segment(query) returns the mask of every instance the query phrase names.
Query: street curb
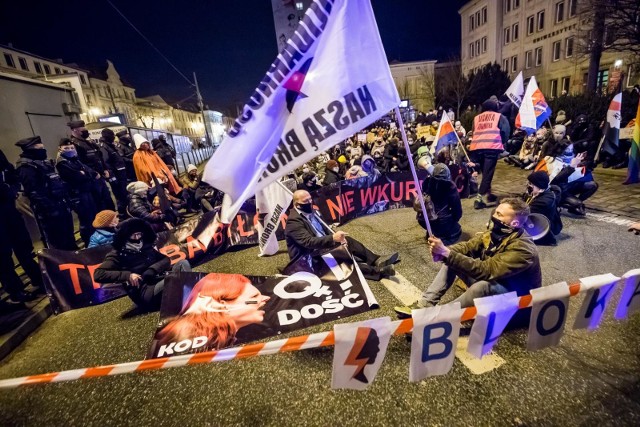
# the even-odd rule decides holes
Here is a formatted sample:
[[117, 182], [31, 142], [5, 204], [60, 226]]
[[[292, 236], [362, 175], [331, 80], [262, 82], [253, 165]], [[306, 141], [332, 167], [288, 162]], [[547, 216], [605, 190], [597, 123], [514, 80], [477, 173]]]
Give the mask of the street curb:
[[13, 351], [50, 316], [54, 314], [48, 298], [46, 297], [31, 309], [31, 314], [16, 328], [6, 335], [2, 337], [2, 342], [0, 342], [0, 362]]

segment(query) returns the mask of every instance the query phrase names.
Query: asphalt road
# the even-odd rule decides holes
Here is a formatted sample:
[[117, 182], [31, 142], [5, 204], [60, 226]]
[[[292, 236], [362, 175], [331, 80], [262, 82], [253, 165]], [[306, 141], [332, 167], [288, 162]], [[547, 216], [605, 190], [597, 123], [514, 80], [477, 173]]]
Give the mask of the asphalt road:
[[[593, 332], [571, 330], [573, 321], [583, 298], [572, 298], [566, 330], [560, 346], [536, 352], [526, 351], [526, 330], [506, 331], [494, 351], [505, 363], [483, 374], [475, 375], [457, 358], [450, 374], [413, 384], [408, 381], [410, 345], [404, 337], [393, 337], [379, 375], [368, 391], [334, 391], [330, 388], [333, 351], [329, 349], [304, 351], [234, 361], [7, 390], [0, 390], [0, 425], [297, 425], [531, 425], [640, 425], [640, 313], [623, 322], [614, 321], [609, 310], [601, 327]], [[127, 298], [110, 303], [53, 316], [0, 366], [0, 379], [71, 369], [140, 360], [145, 356], [159, 314], [138, 315]], [[621, 226], [589, 218], [580, 219], [564, 218], [565, 228], [559, 246], [540, 248], [545, 286], [560, 281], [574, 282], [581, 277], [609, 272], [619, 275], [639, 266], [640, 239]], [[426, 250], [423, 230], [415, 223], [413, 210], [401, 209], [353, 221], [342, 228], [378, 253], [401, 252], [402, 262], [396, 265], [397, 271], [420, 289], [431, 280], [437, 271]], [[279, 255], [266, 259], [257, 257], [257, 247], [224, 255], [195, 270], [257, 274], [273, 274], [288, 261], [283, 241]], [[392, 307], [400, 302], [379, 282], [369, 283], [382, 308], [343, 320], [354, 321], [393, 315]], [[462, 225], [467, 236], [482, 229], [489, 218], [489, 210], [473, 211], [470, 200], [465, 200]], [[291, 335], [331, 330], [332, 324], [323, 324]], [[453, 287], [444, 298], [445, 303], [461, 292]]]

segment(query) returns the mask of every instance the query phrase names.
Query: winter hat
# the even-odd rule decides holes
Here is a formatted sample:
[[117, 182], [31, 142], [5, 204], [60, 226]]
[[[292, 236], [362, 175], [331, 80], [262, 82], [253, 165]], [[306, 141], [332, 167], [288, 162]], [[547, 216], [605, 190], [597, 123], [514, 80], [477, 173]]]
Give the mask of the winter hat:
[[92, 223], [92, 226], [97, 229], [109, 227], [118, 214], [114, 211], [110, 210], [103, 210], [96, 214], [95, 218]]
[[190, 163], [187, 167], [187, 171], [188, 173], [192, 171], [193, 170], [197, 170], [197, 167], [195, 165], [191, 164]]
[[566, 114], [564, 110], [559, 110], [556, 117], [555, 122], [559, 124], [564, 123], [567, 119]]
[[527, 178], [529, 182], [540, 189], [545, 190], [549, 187], [549, 178], [548, 174], [544, 171], [537, 171], [530, 174]]
[[347, 160], [345, 156], [343, 155], [342, 155], [338, 157], [338, 163], [347, 163]]
[[149, 141], [141, 135], [139, 134], [134, 134], [133, 136], [133, 140], [137, 149], [139, 149], [143, 142], [149, 143]]
[[339, 167], [339, 165], [337, 161], [333, 160], [328, 160], [326, 164], [326, 168], [330, 170], [336, 167]]
[[144, 182], [140, 181], [136, 181], [131, 183], [127, 185], [126, 190], [131, 194], [145, 195], [149, 189], [149, 186]]
[[451, 180], [451, 173], [449, 169], [446, 165], [442, 163], [439, 163], [435, 165], [433, 170], [432, 175], [435, 179], [443, 180], [447, 180], [447, 181]]

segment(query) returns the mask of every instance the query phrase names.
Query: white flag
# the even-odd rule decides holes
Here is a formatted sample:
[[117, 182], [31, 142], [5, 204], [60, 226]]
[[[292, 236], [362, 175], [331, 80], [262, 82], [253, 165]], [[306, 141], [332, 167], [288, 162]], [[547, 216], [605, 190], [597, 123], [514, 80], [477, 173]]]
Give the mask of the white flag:
[[530, 290], [532, 297], [532, 307], [528, 334], [527, 349], [531, 351], [537, 350], [551, 346], [558, 345], [563, 334], [568, 311], [570, 292], [566, 281], [547, 286]]
[[386, 317], [355, 323], [334, 325], [335, 343], [332, 380], [332, 389], [340, 388], [364, 390], [372, 383], [384, 359], [392, 330], [392, 323], [390, 317]]
[[591, 330], [596, 329], [602, 319], [605, 310], [614, 292], [614, 289], [620, 278], [610, 273], [609, 273], [580, 279], [581, 288], [581, 292], [586, 292], [585, 298], [576, 318], [574, 325], [574, 329], [580, 329], [587, 328]]
[[259, 238], [260, 256], [273, 255], [278, 252], [279, 246], [276, 234], [281, 219], [292, 200], [292, 193], [278, 182], [273, 183], [256, 193], [256, 206], [260, 214], [265, 214], [263, 221], [258, 221], [257, 228]]
[[525, 90], [524, 87], [524, 83], [523, 76], [521, 71], [513, 81], [505, 93], [512, 102], [518, 107], [521, 105]]
[[[225, 136], [222, 143], [205, 168], [204, 180], [230, 196], [233, 202], [229, 209], [235, 214], [245, 200], [270, 183], [370, 124], [398, 105], [400, 101], [387, 61], [369, 0], [314, 0], [291, 38], [272, 64], [244, 107], [243, 112]], [[225, 213], [223, 219], [234, 216]]]
[[615, 318], [620, 320], [637, 311], [640, 311], [640, 269], [635, 269], [626, 273], [622, 276], [625, 282], [625, 286], [615, 313]]
[[510, 293], [501, 294], [474, 299], [474, 304], [477, 310], [476, 318], [471, 330], [469, 340], [467, 351], [478, 359], [490, 352], [510, 320], [517, 311], [519, 306], [519, 298], [515, 292], [508, 292]]
[[416, 383], [427, 377], [448, 374], [454, 362], [456, 349], [460, 328], [460, 319], [465, 310], [460, 308], [460, 303], [451, 303], [442, 306], [438, 306], [412, 311], [413, 325], [411, 348], [410, 371], [409, 380]]

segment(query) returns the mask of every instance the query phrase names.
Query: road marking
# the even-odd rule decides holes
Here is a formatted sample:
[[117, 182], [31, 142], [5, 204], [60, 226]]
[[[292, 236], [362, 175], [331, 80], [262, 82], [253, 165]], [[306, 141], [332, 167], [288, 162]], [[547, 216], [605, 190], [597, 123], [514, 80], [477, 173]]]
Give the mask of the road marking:
[[[459, 337], [456, 349], [456, 356], [473, 374], [478, 375], [491, 371], [506, 363], [507, 361], [494, 352], [490, 352], [481, 359], [477, 359], [466, 351], [468, 344], [468, 337]], [[381, 283], [389, 290], [390, 293], [404, 305], [409, 305], [420, 299], [422, 292], [407, 279], [397, 272], [394, 277], [381, 279]]]
[[590, 212], [586, 212], [586, 217], [591, 218], [598, 221], [616, 224], [616, 225], [629, 226], [637, 221], [627, 219], [608, 214], [599, 214]]

